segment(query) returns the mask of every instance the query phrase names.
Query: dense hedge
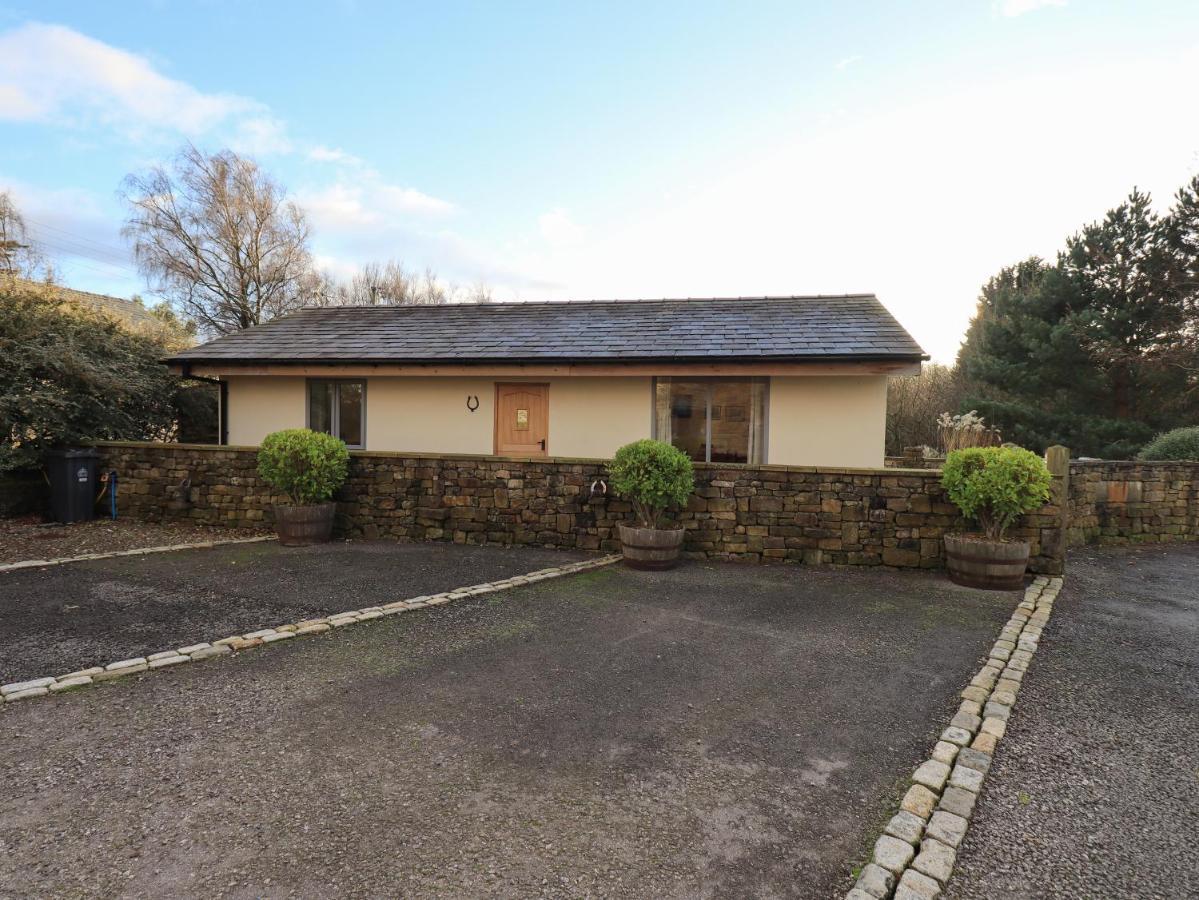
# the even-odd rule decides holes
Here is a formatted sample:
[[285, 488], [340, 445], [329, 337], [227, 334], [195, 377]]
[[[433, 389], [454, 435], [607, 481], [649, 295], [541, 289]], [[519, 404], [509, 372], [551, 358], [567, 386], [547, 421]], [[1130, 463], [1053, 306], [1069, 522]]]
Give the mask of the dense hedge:
[[0, 421], [4, 432], [0, 441], [0, 471], [39, 468], [45, 449], [100, 439], [168, 439], [175, 436], [182, 420], [193, 434], [215, 433], [216, 406], [211, 386], [182, 381], [160, 362], [171, 346], [167, 332], [136, 333], [98, 312], [59, 299], [52, 289], [0, 276]]

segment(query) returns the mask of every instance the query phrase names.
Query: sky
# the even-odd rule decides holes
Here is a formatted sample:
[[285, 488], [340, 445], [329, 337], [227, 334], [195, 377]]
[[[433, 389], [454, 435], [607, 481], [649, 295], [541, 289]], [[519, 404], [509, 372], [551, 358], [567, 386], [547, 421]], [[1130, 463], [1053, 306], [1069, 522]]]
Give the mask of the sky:
[[73, 288], [153, 300], [120, 233], [125, 213], [118, 191], [125, 176], [171, 160], [185, 141], [211, 151], [227, 147], [255, 158], [307, 210], [317, 262], [340, 276], [371, 260], [397, 259], [460, 286], [485, 283], [500, 301], [875, 292], [937, 362], [953, 360], [984, 282], [999, 269], [1034, 254], [1052, 258], [1069, 235], [1119, 202], [1134, 186], [1151, 192], [1160, 209], [1199, 168], [1199, 4], [1192, 0], [950, 0], [943, 2], [560, 3], [182, 2], [123, 0], [120, 4], [0, 0], [0, 190], [11, 189], [33, 232]]

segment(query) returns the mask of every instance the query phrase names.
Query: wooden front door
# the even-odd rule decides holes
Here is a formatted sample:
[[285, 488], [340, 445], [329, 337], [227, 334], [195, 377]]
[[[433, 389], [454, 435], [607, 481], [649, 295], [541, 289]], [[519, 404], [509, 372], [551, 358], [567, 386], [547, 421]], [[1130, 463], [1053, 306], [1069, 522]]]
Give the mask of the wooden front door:
[[548, 452], [548, 384], [513, 384], [496, 384], [495, 453], [502, 456], [546, 456]]

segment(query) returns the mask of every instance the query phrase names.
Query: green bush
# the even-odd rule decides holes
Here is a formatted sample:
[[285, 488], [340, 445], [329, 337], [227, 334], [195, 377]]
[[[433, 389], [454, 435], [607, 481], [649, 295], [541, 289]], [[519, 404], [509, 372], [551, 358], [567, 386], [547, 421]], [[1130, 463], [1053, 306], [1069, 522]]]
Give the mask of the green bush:
[[942, 472], [942, 482], [951, 500], [967, 518], [977, 519], [989, 539], [1001, 541], [1006, 530], [1018, 517], [1041, 507], [1049, 498], [1052, 478], [1043, 460], [1030, 451], [1015, 446], [959, 449], [948, 454]]
[[208, 418], [198, 425], [216, 436], [216, 398], [208, 399], [206, 411], [192, 402], [190, 384], [171, 374], [160, 360], [178, 347], [159, 334], [136, 333], [109, 317], [81, 305], [64, 302], [52, 286], [32, 284], [0, 275], [0, 472], [40, 469], [45, 450], [98, 440], [169, 440], [176, 436], [189, 413], [191, 422]]
[[1137, 457], [1143, 460], [1190, 460], [1199, 461], [1199, 425], [1174, 429], [1158, 435], [1142, 449]]
[[651, 439], [644, 439], [625, 445], [618, 450], [610, 467], [612, 488], [617, 494], [631, 501], [643, 527], [656, 528], [670, 504], [684, 505], [694, 490], [694, 473], [691, 460], [685, 453], [669, 444]]
[[269, 434], [263, 441], [257, 457], [259, 475], [273, 488], [288, 495], [294, 504], [301, 506], [312, 505], [328, 501], [347, 478], [349, 453], [344, 442], [330, 435], [305, 429], [288, 429]]

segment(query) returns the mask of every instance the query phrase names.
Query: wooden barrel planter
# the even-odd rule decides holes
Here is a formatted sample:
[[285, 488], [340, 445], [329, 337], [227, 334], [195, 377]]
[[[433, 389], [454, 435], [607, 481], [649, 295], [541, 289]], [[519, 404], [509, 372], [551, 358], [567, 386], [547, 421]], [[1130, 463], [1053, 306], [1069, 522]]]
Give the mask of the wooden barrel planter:
[[629, 526], [621, 524], [619, 530], [625, 564], [633, 568], [647, 570], [666, 570], [674, 567], [677, 563], [685, 531], [681, 528], [668, 530]]
[[309, 506], [284, 506], [276, 505], [274, 509], [276, 529], [280, 543], [286, 546], [303, 546], [331, 541], [336, 504], [331, 502]]
[[967, 534], [945, 534], [944, 539], [948, 572], [953, 583], [969, 587], [992, 590], [1017, 590], [1022, 588], [1030, 554], [1029, 542], [1015, 541], [991, 541], [981, 535]]

